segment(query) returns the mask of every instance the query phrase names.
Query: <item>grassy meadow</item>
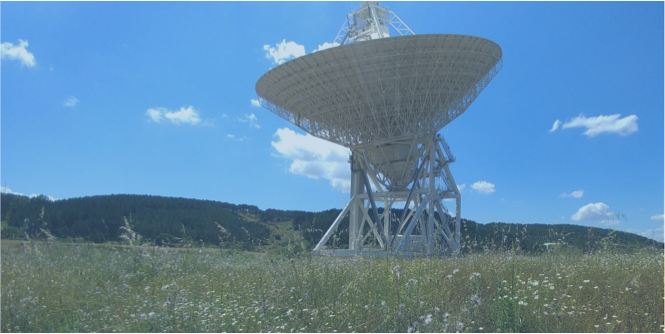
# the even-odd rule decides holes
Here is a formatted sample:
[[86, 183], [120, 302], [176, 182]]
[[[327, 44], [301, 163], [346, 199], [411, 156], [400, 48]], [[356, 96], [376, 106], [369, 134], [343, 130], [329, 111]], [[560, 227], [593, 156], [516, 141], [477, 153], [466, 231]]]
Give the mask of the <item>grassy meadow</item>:
[[311, 257], [305, 253], [264, 254], [205, 248], [182, 249], [142, 246], [103, 245], [3, 240], [1, 247], [1, 332], [663, 332], [663, 253], [654, 249], [632, 252], [597, 251], [592, 254], [561, 250], [538, 256], [518, 254], [511, 250], [476, 253], [460, 258], [426, 258], [404, 259], [386, 257], [352, 258]]

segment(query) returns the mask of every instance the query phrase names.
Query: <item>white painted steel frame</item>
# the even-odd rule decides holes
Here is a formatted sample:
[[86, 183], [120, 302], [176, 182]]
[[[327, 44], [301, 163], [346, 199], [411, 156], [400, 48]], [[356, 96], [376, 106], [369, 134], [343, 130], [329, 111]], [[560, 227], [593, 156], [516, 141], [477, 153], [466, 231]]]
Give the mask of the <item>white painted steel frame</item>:
[[[352, 251], [361, 251], [367, 249], [378, 249], [396, 254], [451, 255], [459, 253], [460, 242], [461, 196], [448, 165], [455, 161], [443, 137], [436, 135], [428, 135], [423, 137], [403, 138], [392, 142], [357, 146], [352, 149], [352, 160], [351, 199], [314, 249], [314, 252], [325, 252], [327, 243], [345, 217], [349, 215], [349, 236], [348, 249]], [[368, 152], [373, 149], [399, 144], [415, 146], [420, 155], [417, 157], [418, 167], [412, 175], [411, 185], [408, 190], [391, 191], [390, 180], [382, 179], [382, 174], [372, 167], [378, 160], [369, 157]], [[454, 217], [441, 202], [445, 199], [455, 199]], [[404, 203], [404, 209], [399, 219], [392, 213], [392, 208], [397, 203]], [[383, 202], [384, 212], [378, 215], [376, 201]], [[398, 227], [394, 233], [390, 231], [392, 222], [396, 223]], [[415, 229], [419, 229], [420, 235], [414, 235]]]
[[387, 27], [389, 25], [402, 36], [407, 35], [416, 35], [395, 13], [378, 5], [377, 1], [364, 1], [359, 10], [349, 14], [337, 35], [334, 42], [339, 45], [373, 39], [372, 35], [382, 39], [390, 36]]
[[500, 70], [502, 54], [501, 48], [495, 43], [483, 38], [461, 35], [415, 35], [386, 38], [354, 43], [331, 48], [294, 59], [272, 69], [257, 80], [256, 89], [260, 103], [269, 110], [313, 135], [348, 147], [403, 136], [435, 133], [463, 113]]

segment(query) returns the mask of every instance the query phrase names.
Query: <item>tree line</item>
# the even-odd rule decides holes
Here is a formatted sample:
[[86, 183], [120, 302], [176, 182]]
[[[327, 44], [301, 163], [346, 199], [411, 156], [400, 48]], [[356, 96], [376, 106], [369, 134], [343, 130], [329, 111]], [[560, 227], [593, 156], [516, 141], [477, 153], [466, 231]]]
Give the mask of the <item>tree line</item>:
[[[187, 243], [202, 243], [242, 249], [252, 249], [257, 245], [273, 242], [271, 224], [282, 222], [291, 222], [293, 230], [298, 231], [310, 249], [314, 247], [340, 213], [340, 208], [314, 212], [270, 209], [262, 210], [253, 205], [235, 204], [205, 200], [143, 195], [115, 195], [95, 196], [52, 201], [46, 196], [30, 197], [2, 193], [1, 200], [2, 239], [51, 238], [78, 240], [97, 243], [126, 240], [129, 231], [143, 237], [142, 241], [166, 246]], [[472, 220], [462, 219], [462, 251], [481, 251], [488, 248], [507, 249], [513, 247], [526, 252], [542, 252], [551, 247], [573, 247], [587, 251], [610, 244], [614, 247], [629, 248], [644, 245], [649, 245], [662, 249], [664, 244], [635, 234], [608, 229], [566, 224], [510, 224], [499, 222], [480, 224]], [[343, 248], [347, 246], [349, 220], [347, 215], [340, 224], [334, 236], [329, 242], [331, 246]], [[402, 209], [393, 209], [391, 213], [395, 218], [403, 215]], [[390, 226], [393, 232], [397, 227], [397, 222], [394, 218]], [[382, 214], [384, 208], [378, 208], [378, 213]]]

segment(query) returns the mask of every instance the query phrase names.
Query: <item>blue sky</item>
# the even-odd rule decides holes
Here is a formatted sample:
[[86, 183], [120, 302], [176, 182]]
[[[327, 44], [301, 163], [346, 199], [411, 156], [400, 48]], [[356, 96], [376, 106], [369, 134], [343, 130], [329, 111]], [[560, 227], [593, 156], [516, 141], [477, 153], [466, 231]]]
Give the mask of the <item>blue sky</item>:
[[[314, 139], [301, 130], [252, 102], [257, 97], [253, 87], [261, 75], [280, 63], [331, 44], [349, 12], [359, 7], [359, 2], [236, 3], [198, 2], [3, 2], [1, 14], [2, 43], [1, 94], [1, 178], [3, 191], [27, 194], [45, 194], [58, 199], [107, 194], [149, 194], [253, 204], [259, 207], [316, 211], [342, 207], [348, 200], [348, 166], [334, 157], [349, 154], [345, 148]], [[441, 131], [458, 160], [450, 168], [462, 191], [462, 216], [479, 222], [562, 223], [610, 227], [663, 239], [664, 172], [663, 2], [548, 2], [544, 3], [458, 2], [384, 2], [417, 34], [450, 33], [480, 36], [500, 44], [504, 54], [504, 68], [465, 113]], [[609, 220], [611, 213], [623, 213], [628, 219]]]

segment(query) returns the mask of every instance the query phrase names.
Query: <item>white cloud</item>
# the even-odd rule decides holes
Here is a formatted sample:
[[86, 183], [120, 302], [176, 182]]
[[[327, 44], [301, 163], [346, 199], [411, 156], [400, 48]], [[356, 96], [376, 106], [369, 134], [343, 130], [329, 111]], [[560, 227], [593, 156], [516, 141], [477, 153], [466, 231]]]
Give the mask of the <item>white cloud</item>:
[[36, 66], [35, 56], [25, 49], [28, 47], [28, 40], [24, 41], [19, 38], [19, 43], [17, 47], [13, 43], [5, 42], [0, 45], [0, 58], [4, 59], [6, 58], [12, 60], [18, 60], [22, 63], [20, 64], [30, 67]]
[[340, 44], [336, 42], [331, 43], [325, 42], [324, 41], [323, 45], [319, 45], [317, 49], [312, 51], [312, 53], [319, 51], [322, 51], [330, 48], [339, 46]]
[[72, 96], [70, 96], [63, 102], [63, 106], [73, 107], [77, 105], [79, 101], [76, 97]]
[[471, 188], [477, 192], [483, 194], [490, 194], [494, 192], [495, 192], [495, 185], [491, 183], [484, 181], [478, 181], [471, 185]]
[[584, 221], [595, 220], [608, 220], [614, 216], [614, 215], [610, 210], [609, 206], [601, 202], [596, 203], [590, 203], [580, 208], [575, 214], [571, 216], [571, 220], [575, 221], [586, 220]]
[[599, 225], [604, 226], [609, 226], [618, 225], [622, 222], [620, 220], [616, 219], [605, 219], [600, 222]]
[[201, 120], [197, 112], [193, 108], [191, 105], [186, 110], [183, 106], [179, 111], [171, 112], [166, 112], [165, 115], [166, 118], [177, 124], [182, 123], [187, 123], [195, 125], [199, 123]]
[[158, 123], [161, 121], [164, 108], [151, 108], [146, 111], [146, 115], [148, 115], [151, 119], [153, 121]]
[[659, 215], [654, 215], [649, 218], [652, 220], [665, 220], [665, 215], [663, 214], [657, 214]]
[[583, 189], [582, 189], [571, 192], [570, 194], [564, 193], [560, 194], [559, 197], [562, 198], [569, 198], [567, 197], [579, 198], [583, 197], [584, 191]]
[[561, 123], [561, 121], [557, 119], [554, 123], [552, 127], [548, 132], [551, 132], [549, 133], [556, 131]]
[[277, 130], [274, 136], [277, 140], [270, 143], [282, 157], [292, 161], [288, 171], [294, 174], [302, 175], [315, 179], [322, 178], [327, 179], [334, 188], [343, 192], [350, 192], [350, 178], [351, 174], [348, 162], [349, 150], [342, 146], [320, 139], [309, 134], [303, 135], [297, 133], [287, 128], [282, 128]]
[[165, 108], [151, 108], [146, 111], [146, 115], [149, 116], [152, 121], [159, 123], [164, 117], [170, 121], [175, 124], [186, 123], [194, 125], [197, 125], [201, 123], [201, 119], [197, 111], [191, 106], [187, 108], [182, 107], [179, 111], [170, 111]]
[[284, 63], [289, 60], [302, 56], [306, 54], [304, 46], [291, 41], [287, 43], [284, 39], [282, 43], [278, 43], [274, 48], [269, 45], [264, 45], [263, 49], [266, 51], [266, 58], [270, 59], [276, 64], [280, 65]]
[[585, 117], [582, 113], [580, 115], [567, 122], [562, 125], [562, 128], [585, 127], [587, 129], [583, 134], [589, 137], [593, 137], [602, 133], [612, 133], [626, 136], [638, 131], [637, 121], [638, 117], [635, 115], [631, 115], [620, 119], [620, 114], [616, 114], [607, 116], [602, 115], [595, 117]]
[[250, 102], [252, 107], [261, 107], [261, 105], [258, 99], [251, 99]]
[[663, 242], [664, 240], [664, 236], [665, 228], [663, 226], [652, 229], [642, 230], [639, 230], [631, 228], [626, 229], [626, 232], [634, 233], [657, 241]]
[[464, 190], [462, 189], [465, 189], [466, 186], [464, 182], [463, 184], [459, 185], [457, 185], [458, 189], [460, 192]]
[[257, 123], [258, 119], [255, 115], [255, 114], [252, 113], [248, 115], [246, 113], [244, 118], [239, 118], [236, 120], [243, 122], [248, 122], [250, 127], [260, 128], [260, 125]]
[[[2, 187], [1, 190], [2, 193], [9, 194], [17, 195], [22, 196], [26, 196], [30, 198], [41, 196], [40, 194], [33, 194], [27, 195], [25, 194], [12, 191], [11, 189], [6, 187]], [[59, 200], [51, 196], [43, 195], [47, 197], [52, 201], [54, 201]]]
[[233, 138], [236, 136], [232, 134], [227, 134], [227, 137], [229, 138]]

